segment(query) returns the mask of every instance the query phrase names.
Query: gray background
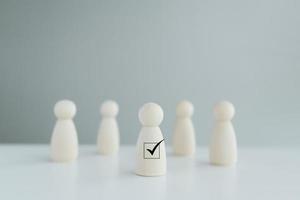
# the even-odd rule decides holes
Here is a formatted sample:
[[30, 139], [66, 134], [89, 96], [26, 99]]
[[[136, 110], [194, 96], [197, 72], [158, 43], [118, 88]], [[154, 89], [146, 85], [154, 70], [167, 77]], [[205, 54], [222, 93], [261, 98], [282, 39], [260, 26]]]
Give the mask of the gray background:
[[38, 0], [0, 0], [0, 143], [48, 143], [55, 121], [53, 106], [58, 99], [70, 98], [76, 103], [78, 110], [75, 121], [81, 143], [95, 143], [100, 118], [99, 113], [99, 106], [105, 99], [115, 99], [120, 105], [119, 121], [122, 143], [127, 144], [135, 144], [140, 127], [137, 117], [138, 108], [146, 102], [153, 101], [159, 103], [165, 111], [165, 119], [161, 126], [168, 143], [170, 142], [175, 116], [175, 106], [181, 99], [187, 99], [194, 103], [195, 111], [193, 118], [197, 134], [198, 144], [204, 145], [208, 143], [213, 121], [211, 110], [213, 105], [220, 100], [227, 99], [235, 104], [237, 112], [234, 122], [239, 145], [248, 146], [278, 145], [283, 146], [300, 144], [300, 14], [300, 2], [295, 0], [187, 0], [110, 0], [80, 1], [56, 0], [52, 1]]

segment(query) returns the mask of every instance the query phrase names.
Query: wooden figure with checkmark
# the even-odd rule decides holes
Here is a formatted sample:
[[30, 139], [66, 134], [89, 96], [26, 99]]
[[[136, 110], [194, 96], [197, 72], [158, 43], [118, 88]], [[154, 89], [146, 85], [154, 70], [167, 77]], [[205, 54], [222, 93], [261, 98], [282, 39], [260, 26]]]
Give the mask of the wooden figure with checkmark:
[[139, 114], [139, 120], [143, 126], [140, 132], [139, 137], [137, 143], [137, 159], [136, 174], [143, 176], [163, 176], [166, 172], [166, 153], [164, 139], [161, 131], [159, 126], [163, 119], [163, 111], [161, 107], [157, 104], [153, 103], [147, 103], [140, 109]]

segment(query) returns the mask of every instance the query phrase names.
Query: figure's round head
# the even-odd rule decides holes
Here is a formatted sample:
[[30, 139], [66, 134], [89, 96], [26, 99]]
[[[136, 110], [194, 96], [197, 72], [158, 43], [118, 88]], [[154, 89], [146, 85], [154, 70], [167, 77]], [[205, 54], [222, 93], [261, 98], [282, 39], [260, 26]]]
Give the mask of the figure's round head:
[[54, 112], [57, 118], [60, 119], [71, 119], [75, 116], [76, 112], [76, 107], [75, 103], [69, 100], [61, 100], [56, 103], [54, 107]]
[[235, 108], [234, 108], [233, 104], [227, 101], [223, 101], [218, 103], [217, 103], [214, 108], [214, 115], [217, 120], [222, 121], [231, 120], [234, 116], [235, 112]]
[[162, 108], [157, 104], [155, 103], [146, 103], [148, 104], [144, 104], [142, 108], [139, 111], [139, 119], [142, 125], [145, 126], [159, 126], [162, 121], [164, 116]]
[[177, 117], [190, 117], [192, 116], [194, 111], [194, 107], [192, 103], [188, 101], [184, 100], [185, 101], [181, 101], [177, 106], [176, 109], [176, 113]]
[[102, 116], [107, 117], [115, 117], [117, 116], [119, 111], [119, 107], [117, 103], [115, 101], [109, 100], [107, 101], [106, 101], [101, 105], [100, 112]]

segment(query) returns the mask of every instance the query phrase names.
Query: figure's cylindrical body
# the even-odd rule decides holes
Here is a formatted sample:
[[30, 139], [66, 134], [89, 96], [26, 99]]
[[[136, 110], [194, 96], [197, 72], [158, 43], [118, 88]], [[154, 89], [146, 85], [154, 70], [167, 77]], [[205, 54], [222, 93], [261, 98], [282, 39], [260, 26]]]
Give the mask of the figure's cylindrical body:
[[115, 118], [113, 117], [106, 117], [102, 119], [99, 129], [98, 133], [97, 144], [98, 152], [105, 155], [117, 153], [119, 149], [120, 143], [119, 134], [119, 130], [117, 122]]
[[177, 118], [175, 125], [175, 127], [173, 139], [173, 148], [174, 152], [176, 155], [187, 156], [193, 155], [195, 152], [196, 146], [195, 133], [194, 128], [192, 122], [190, 118]]
[[229, 121], [225, 121], [223, 122], [217, 121], [213, 131], [212, 137], [210, 145], [210, 155], [209, 153], [210, 161], [211, 163], [217, 165], [232, 165], [236, 163], [237, 161], [237, 145], [235, 133], [234, 129], [231, 122]]
[[68, 162], [72, 161], [76, 159], [78, 155], [78, 143], [77, 132], [74, 124], [72, 120], [70, 119], [67, 119], [63, 120], [58, 120], [55, 125], [51, 140], [51, 157], [54, 161], [59, 162]]
[[166, 172], [166, 168], [167, 164], [166, 159], [166, 155], [165, 144], [163, 140], [163, 136], [159, 127], [143, 127], [140, 132], [140, 134], [137, 143], [137, 150], [136, 148], [137, 154], [137, 159], [136, 174], [144, 176], [160, 176], [165, 174]]

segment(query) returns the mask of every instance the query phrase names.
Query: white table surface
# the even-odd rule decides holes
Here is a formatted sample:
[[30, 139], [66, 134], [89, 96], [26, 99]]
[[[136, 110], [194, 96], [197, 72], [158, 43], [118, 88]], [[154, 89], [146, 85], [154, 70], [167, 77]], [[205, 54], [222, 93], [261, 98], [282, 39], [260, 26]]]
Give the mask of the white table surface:
[[142, 177], [134, 174], [135, 158], [135, 148], [130, 146], [122, 146], [118, 156], [110, 157], [101, 156], [96, 153], [95, 146], [80, 146], [80, 154], [78, 160], [70, 164], [60, 164], [51, 162], [49, 158], [49, 147], [45, 145], [0, 145], [0, 199], [7, 200], [21, 199], [26, 200], [52, 200], [69, 199], [75, 200], [80, 199], [84, 200], [129, 199], [197, 199], [208, 200], [213, 199], [220, 200], [224, 199], [275, 200], [279, 199], [292, 200], [300, 200], [300, 149], [284, 148], [245, 148], [239, 149], [239, 161], [236, 167], [223, 167], [211, 166], [207, 161], [208, 156], [206, 148], [198, 149], [195, 158], [176, 157], [169, 151], [167, 156], [168, 168], [167, 175], [162, 177]]

